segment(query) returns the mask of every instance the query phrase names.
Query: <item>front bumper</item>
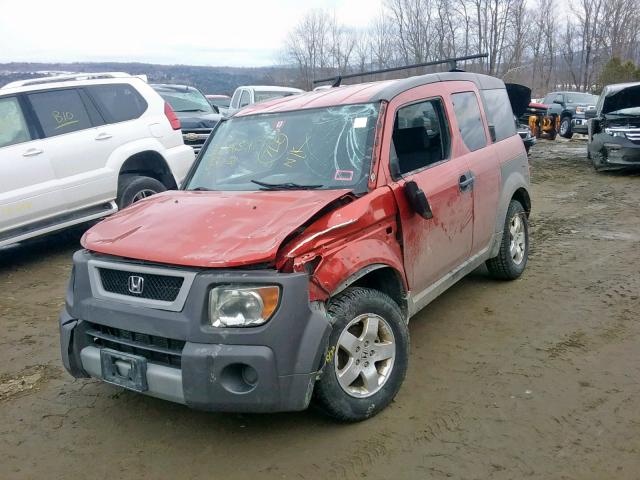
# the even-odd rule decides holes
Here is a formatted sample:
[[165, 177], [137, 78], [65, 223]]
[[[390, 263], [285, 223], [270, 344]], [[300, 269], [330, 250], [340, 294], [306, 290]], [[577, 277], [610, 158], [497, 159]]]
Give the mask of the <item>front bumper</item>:
[[573, 132], [586, 135], [588, 132], [588, 122], [586, 118], [573, 118], [571, 123], [572, 125], [572, 130]]
[[612, 143], [605, 143], [600, 152], [603, 163], [602, 167], [617, 168], [640, 168], [640, 146], [636, 146], [630, 147], [611, 142]]
[[[94, 295], [91, 287], [89, 260], [97, 258], [84, 250], [74, 254], [74, 270], [67, 295], [66, 306], [60, 316], [61, 351], [64, 367], [75, 377], [92, 377], [104, 379], [100, 358], [101, 348], [115, 349], [145, 358], [146, 370], [145, 394], [204, 410], [250, 412], [301, 411], [308, 406], [315, 381], [322, 364], [331, 327], [323, 308], [308, 301], [308, 278], [306, 274], [283, 274], [268, 270], [245, 271], [231, 270], [213, 272], [209, 270], [192, 271], [195, 275], [182, 309], [178, 311], [169, 311]], [[279, 284], [282, 290], [280, 306], [269, 322], [259, 327], [218, 329], [206, 324], [208, 292], [215, 285], [236, 283], [255, 284]]]

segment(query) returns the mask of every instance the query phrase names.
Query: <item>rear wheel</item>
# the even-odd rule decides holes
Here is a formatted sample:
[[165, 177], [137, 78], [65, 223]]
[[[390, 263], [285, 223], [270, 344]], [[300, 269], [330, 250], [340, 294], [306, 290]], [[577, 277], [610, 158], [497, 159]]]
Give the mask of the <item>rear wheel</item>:
[[487, 261], [486, 264], [489, 271], [492, 276], [499, 279], [510, 280], [518, 278], [524, 270], [527, 264], [529, 248], [529, 228], [528, 219], [523, 207], [517, 200], [511, 200], [507, 213], [499, 252], [497, 256]]
[[405, 377], [409, 353], [409, 335], [407, 326], [399, 307], [388, 295], [373, 289], [354, 287], [346, 290], [328, 303], [328, 313], [335, 321], [330, 338], [323, 372], [315, 387], [314, 394], [314, 403], [327, 414], [341, 421], [352, 422], [360, 421], [375, 415], [383, 409], [393, 400]]
[[118, 185], [118, 195], [116, 201], [119, 209], [125, 208], [131, 204], [153, 195], [161, 192], [166, 191], [166, 187], [159, 181], [150, 177], [135, 175], [121, 175]]

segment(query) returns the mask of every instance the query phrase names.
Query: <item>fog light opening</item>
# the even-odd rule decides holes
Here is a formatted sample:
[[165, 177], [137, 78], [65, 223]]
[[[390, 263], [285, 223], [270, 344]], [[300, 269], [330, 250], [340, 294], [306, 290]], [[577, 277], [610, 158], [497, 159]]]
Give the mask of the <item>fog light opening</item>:
[[225, 366], [221, 373], [220, 380], [223, 387], [228, 391], [238, 394], [243, 394], [251, 392], [256, 387], [259, 378], [257, 371], [252, 367], [246, 364], [239, 363], [236, 363]]

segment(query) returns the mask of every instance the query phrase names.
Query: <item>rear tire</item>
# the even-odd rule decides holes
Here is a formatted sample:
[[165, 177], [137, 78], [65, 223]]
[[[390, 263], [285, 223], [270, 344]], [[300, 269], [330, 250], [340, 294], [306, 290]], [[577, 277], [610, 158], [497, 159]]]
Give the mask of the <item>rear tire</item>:
[[409, 355], [409, 332], [400, 308], [389, 296], [379, 291], [367, 288], [354, 287], [346, 290], [329, 302], [328, 313], [334, 320], [333, 328], [329, 341], [323, 372], [314, 389], [314, 404], [327, 415], [344, 422], [355, 422], [364, 420], [377, 414], [391, 402], [397, 393], [405, 377]]
[[516, 200], [512, 199], [509, 205], [505, 221], [499, 253], [496, 257], [488, 260], [486, 264], [490, 274], [495, 278], [503, 280], [512, 280], [518, 278], [523, 272], [526, 266], [528, 260], [529, 244], [529, 227], [527, 215], [522, 205]]
[[118, 184], [118, 195], [116, 201], [119, 209], [125, 208], [134, 203], [142, 199], [167, 190], [164, 184], [153, 178], [144, 176], [124, 174], [120, 176]]

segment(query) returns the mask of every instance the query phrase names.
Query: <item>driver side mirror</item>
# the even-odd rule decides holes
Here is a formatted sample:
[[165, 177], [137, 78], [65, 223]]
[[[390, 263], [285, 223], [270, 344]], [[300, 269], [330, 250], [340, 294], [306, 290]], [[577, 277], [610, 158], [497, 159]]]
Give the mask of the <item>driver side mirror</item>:
[[553, 100], [553, 103], [556, 104], [562, 105], [563, 103], [562, 99], [558, 98], [557, 98]]
[[602, 128], [601, 124], [601, 120], [598, 118], [593, 118], [589, 120], [590, 125], [590, 129], [589, 129], [592, 134], [595, 134], [600, 133]]
[[430, 219], [434, 217], [426, 195], [423, 190], [419, 188], [415, 181], [407, 181], [404, 186], [404, 191], [408, 201], [415, 213], [426, 219]]

